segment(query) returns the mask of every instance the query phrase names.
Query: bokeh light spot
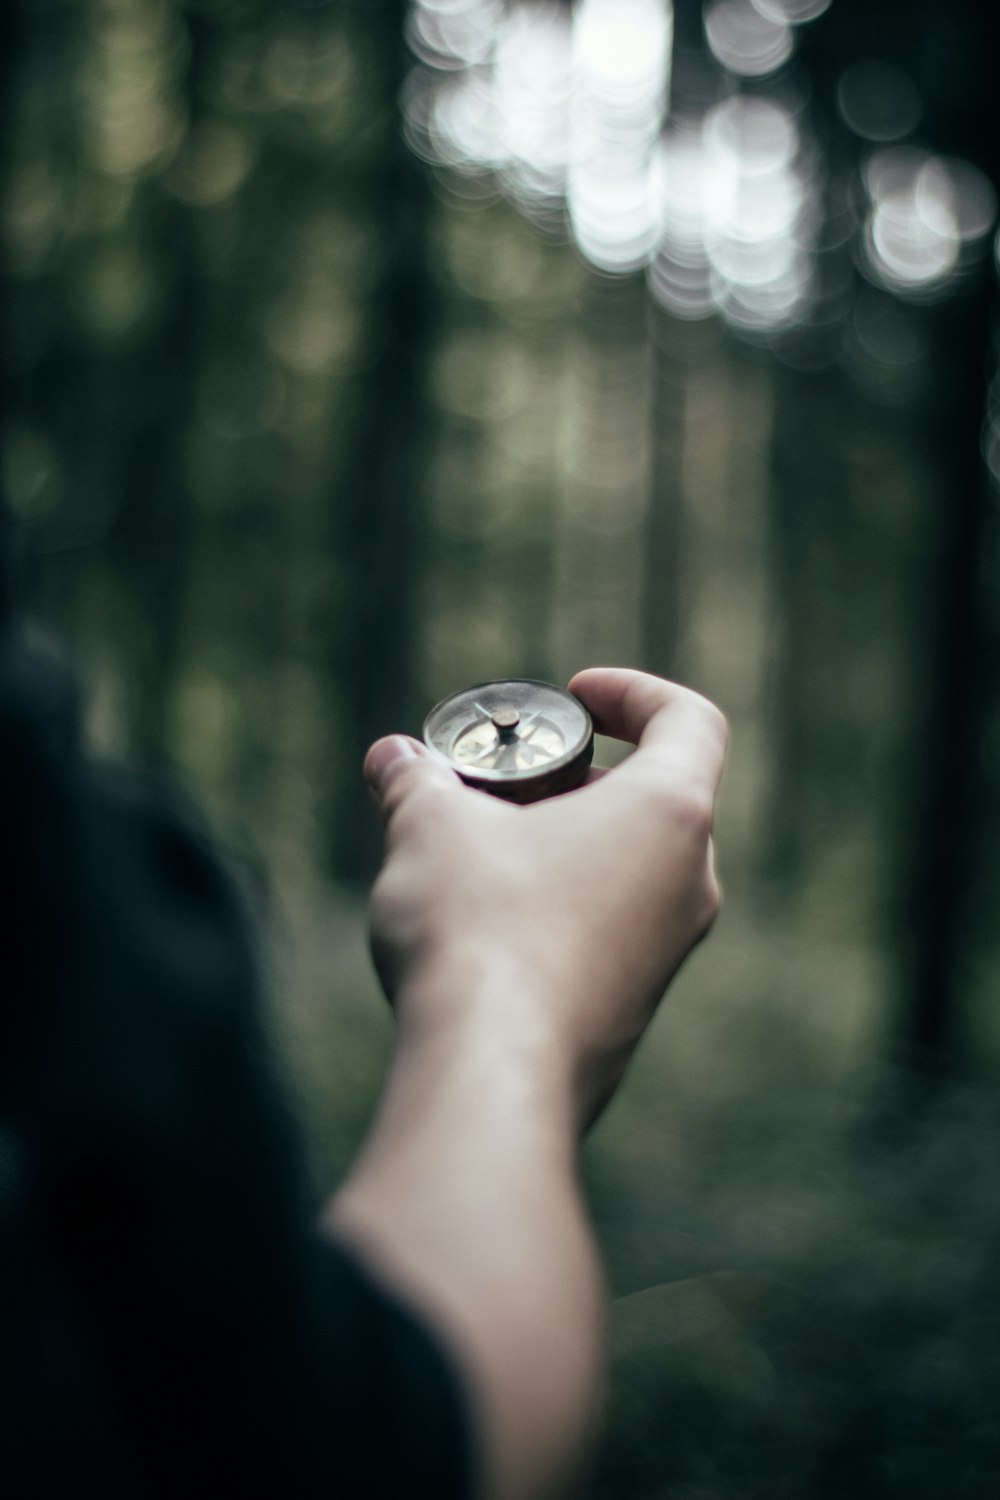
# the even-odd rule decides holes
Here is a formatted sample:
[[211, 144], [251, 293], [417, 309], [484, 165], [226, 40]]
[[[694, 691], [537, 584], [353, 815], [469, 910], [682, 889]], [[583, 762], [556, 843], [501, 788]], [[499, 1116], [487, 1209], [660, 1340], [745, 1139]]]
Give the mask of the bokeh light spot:
[[801, 25], [815, 20], [829, 9], [832, 0], [753, 0], [754, 7], [767, 19], [789, 25]]
[[269, 348], [287, 366], [304, 374], [317, 376], [346, 361], [353, 352], [357, 341], [360, 319], [357, 303], [342, 291], [320, 281], [314, 285], [304, 284], [276, 301], [264, 319], [264, 335]]
[[898, 301], [873, 288], [865, 288], [858, 297], [845, 333], [845, 360], [848, 371], [872, 395], [886, 404], [899, 405], [914, 398], [926, 378], [928, 355], [926, 339], [918, 323]]
[[562, 194], [571, 147], [569, 104], [572, 88], [571, 20], [559, 7], [544, 6], [537, 9], [521, 7], [513, 11], [498, 37], [495, 61], [496, 106], [502, 158], [510, 165], [506, 180], [515, 197], [523, 199], [554, 197]]
[[432, 67], [447, 70], [466, 68], [487, 61], [497, 29], [502, 22], [503, 8], [499, 0], [423, 0], [410, 11], [406, 32], [407, 42], [417, 57]]
[[78, 308], [81, 321], [95, 332], [109, 338], [120, 338], [147, 320], [156, 308], [159, 288], [152, 265], [130, 247], [120, 246], [109, 248], [91, 258], [85, 266], [79, 285]]
[[578, 77], [585, 80], [590, 90], [602, 96], [604, 102], [640, 114], [649, 100], [658, 103], [662, 98], [664, 57], [668, 56], [672, 31], [672, 12], [659, 0], [582, 0], [576, 14], [574, 29], [574, 59]]
[[787, 61], [793, 50], [792, 34], [788, 26], [765, 15], [747, 0], [715, 0], [706, 8], [704, 18], [705, 36], [713, 55], [729, 72], [748, 77], [762, 77], [775, 71]]
[[901, 70], [889, 64], [872, 60], [865, 60], [850, 67], [841, 75], [837, 90], [837, 100], [839, 111], [846, 124], [860, 137], [878, 143], [886, 143], [900, 139], [910, 133], [918, 123], [922, 109], [921, 97], [917, 88]]
[[963, 158], [949, 157], [936, 157], [926, 169], [922, 179], [923, 187], [918, 182], [918, 193], [925, 190], [933, 175], [938, 177], [938, 190], [948, 195], [958, 234], [963, 242], [976, 241], [990, 232], [996, 219], [997, 209], [997, 195], [995, 187], [985, 174]]
[[191, 132], [170, 169], [167, 180], [170, 189], [179, 199], [198, 207], [214, 206], [232, 195], [247, 175], [251, 165], [251, 154], [241, 133], [229, 126], [217, 122], [203, 124]]
[[798, 150], [798, 133], [795, 121], [787, 109], [772, 101], [737, 95], [715, 106], [705, 118], [704, 137], [708, 151], [719, 163], [748, 175], [769, 175], [787, 167]]
[[661, 224], [660, 238], [649, 271], [650, 290], [657, 301], [677, 317], [690, 320], [718, 311], [734, 326], [756, 334], [783, 327], [802, 314], [810, 293], [815, 232], [818, 220], [815, 185], [802, 166], [799, 130], [793, 110], [775, 101], [737, 95], [716, 104], [703, 119], [680, 120], [665, 136], [654, 163], [653, 177]]
[[981, 238], [990, 230], [996, 214], [996, 191], [981, 172], [963, 159], [934, 156], [916, 147], [893, 146], [874, 151], [865, 168], [864, 179], [871, 205], [866, 225], [865, 244], [868, 262], [879, 278], [898, 292], [939, 292], [959, 265], [963, 245]]
[[16, 513], [25, 518], [37, 517], [49, 511], [59, 499], [55, 458], [48, 442], [42, 434], [28, 428], [15, 428], [6, 434], [0, 459], [0, 478], [5, 498]]

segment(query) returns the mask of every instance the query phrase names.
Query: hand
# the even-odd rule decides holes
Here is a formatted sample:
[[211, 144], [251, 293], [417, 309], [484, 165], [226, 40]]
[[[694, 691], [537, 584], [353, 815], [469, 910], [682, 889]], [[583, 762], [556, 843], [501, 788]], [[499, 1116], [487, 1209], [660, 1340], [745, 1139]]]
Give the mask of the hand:
[[628, 761], [572, 793], [521, 808], [471, 789], [416, 742], [396, 736], [373, 745], [365, 766], [387, 824], [388, 855], [372, 896], [372, 939], [376, 962], [399, 1021], [392, 1063], [372, 1130], [357, 1163], [330, 1208], [332, 1230], [348, 1240], [439, 1329], [466, 1375], [481, 1467], [481, 1493], [490, 1500], [548, 1500], [579, 1492], [581, 1466], [592, 1442], [603, 1367], [603, 1297], [598, 1260], [578, 1181], [576, 1139], [611, 1094], [672, 973], [713, 921], [720, 901], [712, 860], [711, 824], [725, 741], [725, 723], [712, 705], [683, 689], [638, 672], [604, 669], [583, 672], [569, 684], [587, 705], [599, 730], [639, 744]]
[[372, 944], [379, 975], [404, 1027], [475, 1029], [510, 1045], [538, 1047], [565, 1083], [579, 1124], [588, 1123], [608, 1100], [674, 972], [713, 922], [720, 903], [711, 836], [715, 796], [725, 754], [726, 724], [714, 706], [681, 686], [626, 669], [592, 669], [578, 674], [569, 685], [589, 709], [599, 732], [637, 744], [637, 752], [611, 772], [592, 771], [588, 786], [547, 801], [520, 808], [468, 788], [416, 741], [396, 736], [375, 743], [364, 765], [387, 825], [387, 857], [371, 898]]

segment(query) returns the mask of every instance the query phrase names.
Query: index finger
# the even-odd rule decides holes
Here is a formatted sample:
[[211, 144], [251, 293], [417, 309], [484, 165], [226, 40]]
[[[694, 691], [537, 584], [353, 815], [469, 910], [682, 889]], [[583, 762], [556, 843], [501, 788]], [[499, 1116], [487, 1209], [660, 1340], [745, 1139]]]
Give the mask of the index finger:
[[725, 718], [713, 704], [690, 689], [650, 674], [626, 668], [590, 668], [575, 675], [568, 687], [588, 708], [598, 732], [637, 745], [636, 753], [615, 770], [615, 779], [670, 773], [701, 785], [714, 795], [722, 773], [728, 734]]

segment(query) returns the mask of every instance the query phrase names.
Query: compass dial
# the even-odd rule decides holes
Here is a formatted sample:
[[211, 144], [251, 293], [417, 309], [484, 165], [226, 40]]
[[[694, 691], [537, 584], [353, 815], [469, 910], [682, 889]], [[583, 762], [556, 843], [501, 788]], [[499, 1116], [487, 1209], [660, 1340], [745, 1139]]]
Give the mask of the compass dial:
[[424, 738], [468, 783], [515, 801], [530, 801], [579, 784], [592, 757], [593, 739], [591, 721], [581, 703], [570, 694], [549, 684], [516, 679], [483, 684], [454, 695], [433, 709], [425, 724]]
[[501, 772], [526, 771], [539, 768], [561, 757], [565, 750], [565, 742], [557, 726], [539, 716], [533, 721], [506, 734], [497, 730], [491, 719], [482, 720], [459, 732], [451, 748], [451, 757], [459, 767], [488, 769]]

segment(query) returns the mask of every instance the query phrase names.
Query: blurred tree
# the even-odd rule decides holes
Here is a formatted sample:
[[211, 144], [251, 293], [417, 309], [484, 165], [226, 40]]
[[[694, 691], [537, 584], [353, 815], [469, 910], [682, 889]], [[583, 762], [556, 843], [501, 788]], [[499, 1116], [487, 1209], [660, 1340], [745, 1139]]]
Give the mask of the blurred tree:
[[[774, 392], [771, 515], [775, 621], [773, 795], [763, 837], [795, 885], [843, 834], [869, 850], [872, 868], [894, 861], [899, 1046], [956, 1047], [967, 957], [990, 940], [967, 916], [995, 831], [985, 738], [996, 701], [996, 600], [984, 578], [990, 507], [978, 455], [991, 283], [983, 264], [938, 305], [907, 307], [886, 290], [862, 289], [929, 350], [930, 386], [898, 392], [892, 412], [851, 386], [840, 363], [845, 317], [793, 336], [827, 341], [823, 359], [775, 366], [766, 350], [735, 357], [720, 320], [684, 324], [649, 304], [640, 278], [592, 275], [559, 240], [558, 212], [494, 245], [513, 212], [489, 172], [445, 189], [403, 143], [397, 103], [410, 74], [403, 0], [309, 4], [72, 5], [61, 0], [20, 0], [5, 7], [4, 169], [22, 184], [8, 218], [3, 395], [7, 490], [21, 483], [42, 607], [115, 683], [123, 741], [216, 779], [224, 812], [279, 837], [291, 802], [314, 801], [312, 837], [337, 875], [368, 876], [380, 842], [356, 776], [365, 745], [380, 732], [421, 723], [420, 656], [442, 682], [474, 660], [568, 664], [607, 640], [668, 674], [740, 629], [731, 611], [708, 642], [702, 582], [725, 550], [723, 592], [759, 589], [723, 508], [708, 525], [688, 491], [692, 465], [727, 449], [708, 487], [741, 461], [748, 370], [766, 391], [760, 450]], [[843, 69], [867, 57], [892, 59], [915, 79], [924, 98], [923, 139], [998, 174], [990, 69], [998, 16], [983, 5], [836, 0], [814, 25], [797, 28], [797, 59], [785, 74], [739, 80], [705, 59], [700, 0], [677, 0], [674, 108], [698, 115], [727, 91], [771, 99], [785, 78], [804, 107], [797, 119], [848, 237], [821, 258], [837, 286], [855, 276], [859, 144], [834, 108]], [[102, 158], [110, 66], [135, 133], [174, 110], [157, 153], [126, 168]], [[476, 399], [449, 413], [429, 368], [459, 323], [458, 382], [468, 374]], [[217, 197], [189, 189], [204, 142], [223, 139], [240, 167]], [[913, 665], [901, 708], [857, 679], [905, 648]], [[897, 536], [867, 520], [894, 465], [900, 498]], [[478, 265], [464, 289], [440, 250], [450, 235]], [[649, 493], [622, 504], [619, 457], [626, 450]], [[720, 405], [696, 434], [690, 408], [700, 380]], [[429, 460], [443, 501], [428, 507]], [[751, 690], [742, 711], [760, 725]]]
[[[137, 186], [134, 233], [161, 278], [159, 315], [154, 333], [117, 364], [98, 359], [90, 378], [105, 400], [103, 419], [93, 424], [94, 472], [100, 473], [100, 447], [107, 442], [105, 422], [123, 407], [122, 462], [118, 507], [109, 532], [108, 559], [135, 598], [133, 618], [143, 618], [147, 628], [133, 645], [129, 706], [131, 747], [144, 757], [168, 755], [173, 745], [176, 686], [181, 666], [195, 525], [186, 454], [207, 329], [205, 279], [200, 257], [196, 209], [165, 192], [156, 177]], [[185, 67], [182, 79], [185, 134], [199, 130], [205, 111], [205, 74], [217, 39], [213, 22], [201, 8], [187, 7], [180, 14]]]
[[[409, 62], [403, 40], [406, 0], [372, 0], [363, 13], [376, 93], [369, 106], [379, 121], [381, 148], [374, 163], [369, 188], [376, 247], [367, 300], [369, 354], [357, 396], [352, 449], [336, 479], [333, 497], [351, 592], [348, 622], [332, 664], [341, 685], [346, 721], [340, 725], [346, 769], [359, 776], [364, 749], [378, 735], [422, 721], [414, 680], [419, 584], [425, 548], [425, 474], [432, 418], [426, 370], [434, 336], [437, 296], [431, 270], [428, 229], [432, 200], [424, 169], [404, 144], [398, 122], [398, 101]], [[370, 879], [380, 858], [381, 838], [358, 782], [358, 791], [341, 799], [333, 835], [332, 865], [351, 879]]]
[[649, 513], [647, 518], [642, 623], [643, 659], [649, 669], [668, 677], [675, 675], [677, 644], [680, 635], [684, 536], [683, 523], [684, 494], [683, 475], [685, 388], [692, 364], [688, 353], [704, 330], [674, 323], [654, 307], [646, 309], [651, 331], [651, 412], [652, 422]]
[[[897, 1017], [893, 1050], [937, 1071], [969, 1065], [963, 1016], [970, 950], [978, 939], [966, 922], [971, 892], [984, 875], [980, 829], [994, 775], [986, 763], [986, 734], [997, 702], [997, 621], [991, 618], [984, 578], [991, 496], [981, 454], [987, 371], [993, 358], [991, 331], [997, 308], [994, 269], [982, 258], [946, 300], [925, 311], [914, 309], [930, 343], [930, 380], [912, 408], [911, 438], [929, 480], [921, 577], [916, 582], [911, 629], [914, 711], [900, 784], [903, 796], [894, 907], [898, 950]], [[842, 69], [865, 58], [891, 59], [915, 80], [924, 102], [921, 135], [934, 150], [963, 156], [1000, 184], [993, 69], [998, 55], [998, 11], [975, 0], [959, 0], [944, 14], [930, 1], [893, 0], [874, 9], [858, 0], [838, 0], [821, 26], [805, 36], [801, 55], [814, 80], [814, 106], [834, 160], [846, 147], [830, 111]], [[837, 457], [828, 447], [822, 470]]]
[[[986, 588], [988, 541], [995, 502], [981, 456], [987, 373], [996, 355], [992, 337], [999, 308], [993, 266], [981, 261], [955, 297], [935, 310], [931, 320], [934, 380], [923, 416], [926, 460], [934, 481], [936, 531], [929, 556], [935, 575], [928, 579], [924, 637], [914, 659], [926, 668], [926, 687], [914, 738], [926, 750], [914, 810], [914, 838], [904, 865], [903, 906], [907, 948], [903, 971], [904, 1003], [912, 1007], [903, 1023], [903, 1043], [935, 1067], [969, 1064], [963, 1003], [968, 991], [970, 949], [981, 939], [966, 922], [973, 890], [986, 874], [982, 857], [993, 840], [982, 838], [984, 809], [995, 807], [996, 770], [988, 765], [988, 728], [998, 703], [996, 598]], [[949, 10], [948, 29], [957, 45], [938, 47], [931, 43], [941, 19], [936, 7], [924, 5], [918, 80], [927, 84], [927, 134], [936, 145], [981, 165], [994, 184], [1000, 184], [1000, 161], [993, 67], [998, 57], [997, 9], [967, 1]]]
[[[0, 12], [0, 144], [0, 203], [9, 201], [13, 161], [12, 138], [15, 126], [18, 67], [22, 54], [26, 21], [23, 0], [12, 0]], [[10, 351], [14, 334], [13, 313], [13, 286], [10, 276], [0, 278], [0, 342], [8, 351], [6, 358], [0, 360], [0, 438], [13, 427], [17, 382], [15, 364]], [[13, 538], [7, 497], [4, 493], [0, 498], [0, 556], [6, 569], [13, 567], [11, 553]], [[6, 603], [10, 579], [6, 575], [0, 578], [0, 613]]]

